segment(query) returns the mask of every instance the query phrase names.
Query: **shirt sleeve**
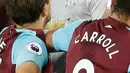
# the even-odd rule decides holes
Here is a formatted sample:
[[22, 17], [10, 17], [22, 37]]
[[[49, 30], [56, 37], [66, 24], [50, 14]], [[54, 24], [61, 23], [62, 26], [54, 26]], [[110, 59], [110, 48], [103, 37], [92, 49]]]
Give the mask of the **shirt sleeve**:
[[15, 42], [14, 41], [12, 52], [12, 60], [13, 64], [16, 64], [16, 68], [21, 64], [25, 62], [30, 61], [35, 63], [40, 67], [38, 68], [42, 69], [42, 67], [46, 65], [48, 61], [48, 55], [44, 42], [40, 40], [40, 39], [35, 36], [31, 36], [25, 35], [23, 36], [19, 36]]
[[107, 9], [111, 9], [111, 0], [108, 0], [107, 7]]
[[[103, 16], [104, 13], [107, 8], [108, 2], [108, 0], [91, 0], [90, 4], [88, 5], [90, 5], [90, 9], [92, 20], [99, 19]], [[86, 0], [86, 1], [87, 1], [88, 0]]]
[[74, 31], [83, 21], [84, 23], [84, 20], [80, 20], [75, 22], [74, 22], [71, 24], [70, 24], [67, 26], [63, 28], [61, 28], [55, 32], [53, 33], [52, 40], [54, 46], [57, 51], [61, 51], [60, 50], [64, 51], [68, 51], [69, 45]]

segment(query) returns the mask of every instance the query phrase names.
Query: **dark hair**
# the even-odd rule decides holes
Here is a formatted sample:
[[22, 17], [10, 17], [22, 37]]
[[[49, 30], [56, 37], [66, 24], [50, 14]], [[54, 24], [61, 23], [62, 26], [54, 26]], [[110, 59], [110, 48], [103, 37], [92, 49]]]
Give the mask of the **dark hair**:
[[127, 21], [130, 16], [130, 0], [116, 0], [116, 1], [115, 5], [112, 5], [112, 12], [117, 14], [119, 18], [125, 22]]
[[34, 21], [38, 20], [40, 15], [42, 11], [43, 6], [47, 3], [49, 3], [49, 0], [6, 0], [7, 10], [8, 13], [11, 17], [14, 22], [20, 25], [23, 25], [25, 23], [36, 22]]

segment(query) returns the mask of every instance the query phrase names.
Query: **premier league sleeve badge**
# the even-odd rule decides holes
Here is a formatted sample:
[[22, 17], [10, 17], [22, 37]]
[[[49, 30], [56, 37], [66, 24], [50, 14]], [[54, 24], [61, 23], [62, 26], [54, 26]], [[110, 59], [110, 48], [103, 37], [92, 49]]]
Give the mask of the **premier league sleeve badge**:
[[27, 48], [28, 52], [32, 53], [32, 54], [40, 56], [42, 53], [42, 49], [39, 43], [35, 42], [30, 42], [32, 43], [27, 44]]

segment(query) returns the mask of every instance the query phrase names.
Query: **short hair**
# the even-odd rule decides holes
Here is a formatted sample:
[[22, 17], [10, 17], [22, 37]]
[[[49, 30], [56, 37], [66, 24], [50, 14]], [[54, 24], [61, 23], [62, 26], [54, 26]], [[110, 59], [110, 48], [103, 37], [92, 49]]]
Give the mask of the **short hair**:
[[13, 21], [17, 24], [22, 25], [26, 23], [30, 23], [34, 22], [39, 19], [41, 13], [44, 5], [47, 3], [48, 5], [49, 1], [50, 0], [6, 0], [7, 10], [8, 13], [11, 17]]
[[127, 21], [130, 16], [130, 0], [116, 0], [116, 1], [115, 5], [112, 5], [112, 12], [117, 14], [119, 18], [125, 20], [123, 21]]

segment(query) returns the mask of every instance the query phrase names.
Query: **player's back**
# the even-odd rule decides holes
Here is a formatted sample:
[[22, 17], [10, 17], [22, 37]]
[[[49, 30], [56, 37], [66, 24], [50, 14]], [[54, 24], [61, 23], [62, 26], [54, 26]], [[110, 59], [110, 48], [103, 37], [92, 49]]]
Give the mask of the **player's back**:
[[[45, 55], [46, 54], [48, 54], [45, 52], [47, 51], [43, 49], [43, 48], [47, 49], [44, 47], [40, 48], [36, 42], [38, 42], [40, 39], [42, 43], [43, 41], [44, 43], [45, 35], [43, 31], [44, 30], [39, 29], [33, 30], [34, 29], [29, 30], [31, 29], [17, 29], [16, 30], [15, 25], [13, 25], [8, 27], [4, 29], [3, 30], [1, 34], [0, 32], [0, 73], [15, 73], [17, 67], [17, 63], [15, 63], [16, 61], [14, 57], [19, 55], [21, 52], [16, 49], [18, 49], [17, 46], [21, 49], [24, 50], [23, 46], [22, 48], [23, 45], [24, 47], [23, 42], [22, 45], [21, 47], [21, 41], [22, 42], [26, 39], [26, 40], [29, 40], [29, 44], [28, 41], [24, 41], [25, 44], [26, 42], [28, 43], [26, 47], [27, 47], [27, 51], [25, 48], [26, 52], [29, 54], [23, 53], [22, 54], [22, 56], [21, 55], [18, 61], [21, 62], [19, 61], [23, 60], [23, 56], [22, 58], [23, 55], [24, 57], [24, 60], [28, 58], [29, 57], [25, 57], [25, 55], [31, 56], [29, 55], [35, 55], [32, 57], [40, 60], [38, 61], [40, 61], [44, 58], [45, 59], [48, 59], [47, 62], [43, 67], [42, 65], [42, 73], [53, 73], [53, 67], [51, 62], [49, 58], [48, 57], [48, 55], [47, 58], [45, 58], [43, 57], [46, 57]], [[34, 56], [38, 56], [36, 55], [41, 56], [41, 58], [40, 59]], [[44, 55], [39, 54], [41, 55], [38, 55], [38, 53], [43, 53], [41, 52], [45, 53]], [[33, 61], [30, 57], [29, 60], [29, 61]], [[37, 41], [34, 39], [38, 38], [39, 40]], [[16, 53], [17, 52], [18, 54], [15, 53], [14, 55], [14, 49]], [[41, 64], [43, 63], [39, 62], [39, 64]], [[35, 38], [31, 38], [32, 37], [37, 37]], [[28, 37], [31, 39], [27, 39]], [[33, 62], [37, 63], [36, 61]], [[30, 41], [31, 40], [31, 43]]]
[[96, 21], [90, 22], [92, 21], [88, 22], [87, 21], [81, 24], [75, 31], [72, 38], [67, 57], [67, 62], [66, 66], [67, 68], [66, 73], [129, 73], [130, 55], [130, 49], [129, 51], [130, 45], [129, 46], [130, 38], [130, 31], [126, 28], [128, 27], [127, 25], [116, 20], [110, 17], [109, 18]]

